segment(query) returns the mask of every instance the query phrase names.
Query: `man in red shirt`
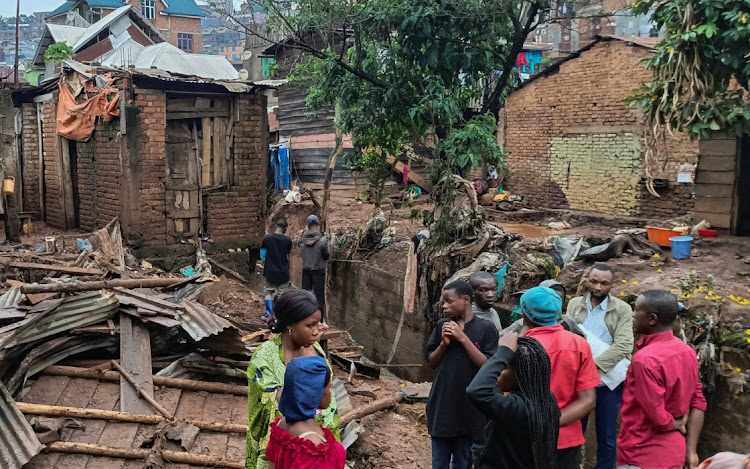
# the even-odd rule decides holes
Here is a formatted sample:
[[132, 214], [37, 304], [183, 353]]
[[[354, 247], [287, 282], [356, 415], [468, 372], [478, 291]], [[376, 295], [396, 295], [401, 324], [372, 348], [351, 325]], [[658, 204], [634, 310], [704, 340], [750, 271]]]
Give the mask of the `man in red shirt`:
[[675, 295], [663, 290], [649, 290], [640, 295], [636, 301], [634, 328], [636, 333], [646, 335], [636, 343], [638, 350], [634, 355], [627, 373], [621, 410], [621, 429], [617, 444], [617, 456], [618, 468], [663, 469], [687, 468], [694, 469], [699, 465], [696, 446], [702, 428], [706, 403], [699, 378], [696, 352], [673, 334], [673, 324], [679, 314], [679, 306]]
[[581, 447], [585, 441], [580, 420], [591, 412], [596, 404], [596, 387], [601, 383], [592, 354], [591, 348], [585, 339], [564, 329], [557, 321], [562, 309], [562, 299], [552, 288], [536, 287], [527, 291], [521, 298], [520, 303], [524, 318], [524, 327], [529, 329], [525, 336], [534, 338], [540, 342], [549, 355], [551, 364], [551, 387], [561, 410], [557, 469], [580, 469], [581, 461]]

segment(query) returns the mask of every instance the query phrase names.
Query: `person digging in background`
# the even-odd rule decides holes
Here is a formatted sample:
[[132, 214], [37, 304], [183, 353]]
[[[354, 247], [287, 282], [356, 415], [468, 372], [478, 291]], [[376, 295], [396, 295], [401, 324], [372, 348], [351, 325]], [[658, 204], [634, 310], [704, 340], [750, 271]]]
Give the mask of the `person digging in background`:
[[[268, 465], [266, 451], [269, 438], [269, 426], [276, 419], [284, 416], [277, 405], [282, 392], [287, 365], [291, 360], [301, 357], [325, 356], [323, 349], [317, 342], [321, 315], [316, 299], [312, 292], [292, 288], [277, 298], [274, 305], [274, 319], [271, 323], [271, 329], [277, 336], [261, 344], [252, 355], [247, 371], [248, 383], [248, 424], [246, 454], [246, 469], [266, 469]], [[316, 415], [316, 421], [331, 431], [336, 439], [339, 440], [339, 419], [335, 400], [332, 396], [330, 405]]]
[[637, 342], [637, 349], [627, 373], [622, 402], [620, 434], [617, 441], [617, 469], [671, 469], [681, 467], [688, 469], [697, 469], [699, 462], [696, 447], [702, 429], [706, 404], [699, 378], [699, 367], [696, 352], [673, 334], [673, 326], [679, 314], [679, 303], [674, 295], [664, 290], [649, 290], [641, 294], [636, 301], [634, 331], [645, 336]]
[[331, 402], [331, 372], [324, 358], [317, 356], [294, 358], [288, 363], [284, 376], [284, 385], [279, 403], [279, 411], [285, 416], [274, 421], [270, 427], [270, 436], [266, 452], [269, 463], [269, 469], [344, 469], [346, 462], [346, 452], [342, 444], [336, 441], [331, 430], [320, 425], [315, 419], [317, 410], [328, 408]]
[[[586, 284], [588, 292], [585, 296], [573, 298], [570, 302], [566, 314], [609, 347], [594, 358], [598, 371], [608, 374], [621, 360], [630, 358], [634, 346], [633, 325], [633, 314], [630, 305], [610, 294], [615, 282], [615, 274], [607, 264], [596, 264], [591, 268]], [[623, 383], [612, 389], [603, 384], [596, 388], [597, 400], [595, 416], [597, 447], [596, 469], [611, 469], [616, 463], [617, 422], [623, 391]], [[588, 416], [582, 420], [584, 433], [587, 427]]]
[[426, 349], [426, 357], [431, 368], [436, 370], [426, 408], [428, 431], [432, 441], [432, 469], [467, 469], [471, 467], [471, 448], [474, 437], [483, 433], [487, 420], [468, 399], [466, 390], [479, 369], [498, 348], [498, 333], [496, 327], [490, 322], [475, 316], [472, 307], [473, 290], [466, 281], [456, 281], [446, 285], [442, 292], [443, 311], [447, 317], [439, 321], [433, 330]]
[[310, 215], [307, 219], [307, 223], [308, 229], [302, 236], [299, 242], [303, 266], [302, 279], [302, 288], [306, 290], [313, 291], [317, 299], [319, 308], [323, 315], [325, 312], [325, 292], [326, 262], [329, 258], [329, 254], [327, 238], [320, 230], [320, 221], [318, 217], [314, 215]]
[[472, 274], [469, 279], [469, 283], [472, 287], [474, 296], [473, 308], [474, 316], [488, 320], [494, 324], [498, 331], [503, 330], [498, 313], [493, 307], [494, 303], [497, 299], [497, 292], [498, 284], [494, 277], [490, 272], [480, 271]]
[[282, 294], [291, 287], [289, 269], [289, 257], [292, 247], [292, 242], [291, 238], [285, 235], [288, 225], [287, 220], [283, 217], [276, 220], [275, 225], [275, 232], [271, 234], [267, 234], [263, 237], [261, 248], [265, 250], [265, 258], [263, 274], [265, 278], [264, 293], [266, 312], [264, 319], [267, 323], [273, 316], [273, 303], [276, 297]]
[[580, 420], [587, 415], [596, 405], [596, 388], [601, 382], [593, 358], [590, 346], [584, 338], [566, 330], [556, 322], [561, 312], [562, 304], [560, 297], [554, 290], [544, 287], [534, 287], [522, 295], [520, 302], [525, 328], [529, 328], [524, 337], [531, 337], [538, 340], [548, 353], [551, 365], [551, 389], [557, 400], [561, 413], [559, 424], [559, 434], [557, 448], [557, 469], [580, 469], [581, 461], [581, 447], [585, 441]]
[[557, 402], [550, 389], [551, 364], [548, 354], [539, 342], [532, 338], [520, 337], [512, 331], [500, 339], [498, 351], [482, 366], [467, 390], [468, 397], [490, 421], [486, 428], [486, 445], [474, 469], [555, 469], [556, 457], [560, 412]]

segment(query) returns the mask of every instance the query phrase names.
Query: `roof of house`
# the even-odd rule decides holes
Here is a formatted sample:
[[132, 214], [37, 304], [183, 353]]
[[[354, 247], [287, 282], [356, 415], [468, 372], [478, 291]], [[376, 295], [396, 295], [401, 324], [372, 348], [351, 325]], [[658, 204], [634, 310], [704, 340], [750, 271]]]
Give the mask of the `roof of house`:
[[[162, 13], [168, 15], [192, 16], [199, 17], [207, 17], [205, 13], [195, 2], [195, 0], [169, 0], [168, 2], [164, 2], [167, 7]], [[118, 9], [126, 5], [126, 0], [84, 0], [89, 7]], [[47, 15], [48, 18], [63, 14], [71, 10], [78, 1], [74, 1], [68, 0]]]
[[168, 6], [162, 13], [169, 15], [175, 15], [188, 16], [203, 17], [207, 16], [203, 10], [196, 4], [195, 0], [170, 0], [167, 2]]
[[165, 42], [146, 47], [140, 52], [134, 62], [135, 69], [159, 69], [174, 74], [186, 76], [194, 76], [217, 80], [237, 80], [239, 76], [237, 71], [225, 57], [199, 54], [189, 54]]
[[69, 46], [73, 47], [82, 36], [86, 32], [87, 28], [53, 24], [47, 24], [46, 26], [55, 42], [58, 43], [65, 41]]
[[75, 5], [76, 1], [72, 1], [68, 0], [70, 1], [66, 1], [61, 5], [46, 15], [47, 19], [67, 12]]
[[157, 36], [163, 41], [167, 39], [147, 20], [142, 16], [140, 12], [130, 5], [124, 5], [87, 28], [85, 32], [75, 44], [72, 49], [77, 52], [81, 49], [90, 41], [98, 36], [100, 32], [104, 30], [121, 18], [126, 15], [131, 15], [132, 21], [138, 25], [144, 31], [149, 30]]

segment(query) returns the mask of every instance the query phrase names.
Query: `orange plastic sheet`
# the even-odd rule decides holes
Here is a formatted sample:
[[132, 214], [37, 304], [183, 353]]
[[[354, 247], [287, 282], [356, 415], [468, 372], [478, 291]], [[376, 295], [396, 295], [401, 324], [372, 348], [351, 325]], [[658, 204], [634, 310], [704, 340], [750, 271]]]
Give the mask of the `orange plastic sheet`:
[[119, 116], [119, 93], [112, 100], [108, 102], [107, 95], [111, 93], [116, 93], [117, 89], [111, 87], [103, 88], [99, 94], [78, 104], [67, 86], [61, 81], [59, 85], [60, 91], [57, 114], [57, 133], [70, 140], [85, 142], [89, 140], [93, 134], [97, 116], [106, 122], [111, 121], [114, 117]]

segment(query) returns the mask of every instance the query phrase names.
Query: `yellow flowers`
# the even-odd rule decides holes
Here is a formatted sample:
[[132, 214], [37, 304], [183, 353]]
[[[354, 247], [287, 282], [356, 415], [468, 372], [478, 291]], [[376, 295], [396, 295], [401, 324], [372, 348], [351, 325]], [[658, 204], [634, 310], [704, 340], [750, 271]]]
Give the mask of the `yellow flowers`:
[[672, 47], [668, 47], [667, 50], [668, 53], [671, 53], [672, 51]]
[[663, 273], [662, 269], [658, 269], [657, 272], [659, 273]]
[[677, 293], [676, 292], [675, 288], [674, 290], [673, 288], [670, 292], [673, 294]]
[[734, 372], [739, 373], [741, 373], [741, 369], [738, 367], [737, 366], [734, 370]]
[[696, 25], [692, 25], [691, 28], [691, 29], [695, 30], [693, 29], [696, 29]]
[[[622, 283], [625, 284], [627, 283], [627, 280], [622, 280]], [[750, 292], [750, 290], [747, 291]]]
[[657, 254], [654, 254], [653, 257], [656, 258], [660, 258], [660, 256], [657, 252]]
[[745, 332], [745, 334], [750, 336], [750, 329], [746, 329]]
[[625, 292], [624, 291], [620, 293], [620, 296], [623, 297], [625, 296]]
[[633, 281], [632, 283], [635, 287], [636, 285], [637, 287], [638, 283], [637, 281]]
[[743, 15], [741, 19], [741, 21], [744, 25], [745, 24], [747, 23], [747, 19], [746, 15]]

